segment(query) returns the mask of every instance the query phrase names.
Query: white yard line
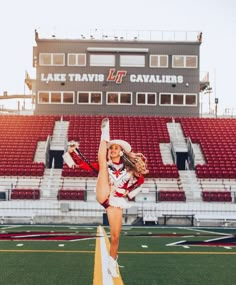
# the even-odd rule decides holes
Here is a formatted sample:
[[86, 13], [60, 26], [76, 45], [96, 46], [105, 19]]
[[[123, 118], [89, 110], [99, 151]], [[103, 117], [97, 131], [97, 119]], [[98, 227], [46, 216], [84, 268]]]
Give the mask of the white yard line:
[[100, 237], [100, 243], [101, 257], [102, 271], [103, 281], [103, 285], [113, 285], [113, 280], [111, 276], [108, 272], [107, 268], [108, 264], [108, 255], [107, 248], [105, 240], [105, 238], [104, 234], [102, 230], [102, 227], [99, 227]]
[[192, 228], [178, 227], [180, 229], [184, 229], [190, 231], [200, 232], [207, 233], [216, 234], [225, 236], [229, 236], [231, 234], [217, 232], [213, 231], [200, 229], [196, 228]]

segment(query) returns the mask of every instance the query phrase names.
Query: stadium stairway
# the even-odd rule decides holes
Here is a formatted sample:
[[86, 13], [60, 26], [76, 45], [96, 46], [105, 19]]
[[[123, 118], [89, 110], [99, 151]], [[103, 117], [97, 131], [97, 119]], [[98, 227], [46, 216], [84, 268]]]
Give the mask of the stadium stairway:
[[195, 161], [195, 165], [201, 165], [206, 164], [206, 161], [201, 147], [200, 144], [196, 143], [192, 143], [193, 150]]
[[63, 150], [65, 149], [65, 145], [67, 141], [67, 136], [69, 125], [69, 121], [63, 121], [62, 117], [60, 121], [56, 121], [54, 127], [52, 137], [51, 136], [50, 150]]
[[167, 123], [167, 128], [169, 133], [170, 139], [172, 143], [175, 150], [177, 151], [186, 152], [188, 151], [185, 137], [184, 136], [182, 128], [180, 123], [176, 123], [173, 119], [171, 123]]
[[160, 151], [163, 163], [164, 164], [174, 164], [173, 158], [171, 152], [171, 144], [169, 143], [160, 143]]
[[192, 201], [198, 202], [202, 201], [201, 194], [202, 190], [197, 178], [196, 175], [195, 171], [188, 170], [186, 171], [179, 171], [179, 176], [183, 190], [185, 191], [186, 199], [187, 202], [194, 202]]
[[172, 118], [172, 122], [167, 122], [167, 127], [169, 135], [171, 139], [177, 138], [178, 140], [182, 140], [184, 143], [184, 136], [182, 128], [180, 123], [176, 122]]
[[45, 164], [46, 160], [46, 148], [47, 142], [45, 141], [39, 141], [38, 140], [37, 145], [34, 158], [34, 162], [39, 162], [37, 163], [41, 162]]
[[60, 169], [50, 168], [52, 169], [45, 169], [43, 178], [42, 178], [40, 190], [40, 194], [41, 200], [57, 200], [57, 196], [58, 192], [62, 185], [62, 181], [61, 176], [62, 170]]

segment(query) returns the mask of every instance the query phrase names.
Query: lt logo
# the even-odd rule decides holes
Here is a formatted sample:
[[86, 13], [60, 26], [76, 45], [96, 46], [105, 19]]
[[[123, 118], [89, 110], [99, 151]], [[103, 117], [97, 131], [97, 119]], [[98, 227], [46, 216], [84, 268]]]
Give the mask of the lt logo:
[[107, 76], [107, 81], [112, 81], [117, 83], [118, 84], [122, 83], [123, 78], [127, 75], [127, 71], [123, 70], [118, 70], [116, 73], [116, 69], [112, 68], [109, 71], [108, 78]]

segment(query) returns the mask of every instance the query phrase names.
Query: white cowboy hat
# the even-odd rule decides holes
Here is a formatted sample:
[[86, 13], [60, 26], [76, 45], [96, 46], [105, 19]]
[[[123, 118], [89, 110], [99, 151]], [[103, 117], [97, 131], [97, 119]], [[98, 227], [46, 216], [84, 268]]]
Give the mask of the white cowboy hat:
[[115, 139], [117, 140], [112, 140], [108, 142], [108, 148], [110, 148], [110, 146], [115, 144], [121, 146], [121, 147], [124, 151], [124, 152], [128, 153], [131, 152], [131, 148], [132, 149], [130, 144], [127, 142], [123, 140]]

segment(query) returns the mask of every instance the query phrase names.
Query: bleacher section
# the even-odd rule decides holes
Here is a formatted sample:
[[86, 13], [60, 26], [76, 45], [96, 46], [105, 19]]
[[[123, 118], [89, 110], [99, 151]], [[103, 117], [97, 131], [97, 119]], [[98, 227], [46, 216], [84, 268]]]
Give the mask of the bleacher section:
[[11, 199], [31, 199], [35, 200], [40, 199], [40, 190], [38, 189], [27, 189], [21, 188], [23, 189], [13, 189], [11, 193]]
[[0, 123], [1, 127], [0, 132], [0, 176], [42, 176], [44, 171], [44, 163], [33, 162], [38, 140], [39, 141], [46, 141], [48, 136], [51, 135], [53, 130], [55, 121], [57, 117], [53, 116], [24, 116], [11, 115], [7, 116], [0, 116]]
[[193, 143], [200, 143], [205, 159], [207, 163], [203, 165], [196, 165], [196, 172], [199, 178], [211, 178], [236, 179], [236, 119], [217, 119], [201, 118], [203, 119], [195, 118], [182, 118], [178, 120], [180, 120], [185, 136], [186, 137], [190, 137]]
[[159, 202], [164, 201], [186, 201], [185, 192], [183, 191], [166, 191], [160, 190], [158, 193], [158, 200]]
[[[171, 122], [172, 118], [152, 117], [129, 117], [124, 116], [114, 117], [110, 116], [110, 133], [112, 140], [117, 138], [129, 141], [134, 151], [143, 152], [148, 160], [150, 172], [147, 177], [174, 178], [178, 178], [178, 171], [176, 165], [172, 164], [163, 164], [160, 149], [160, 143], [170, 143], [170, 140], [166, 123]], [[105, 117], [99, 116], [64, 116], [64, 120], [69, 120], [70, 122], [68, 133], [68, 140], [80, 140], [80, 148], [84, 155], [92, 162], [97, 161], [97, 153], [100, 140], [100, 128], [101, 120]], [[70, 169], [64, 164], [62, 176], [96, 176], [93, 172], [89, 173], [79, 169]]]
[[232, 202], [231, 192], [229, 191], [220, 191], [214, 190], [216, 191], [203, 191], [202, 193], [202, 197], [203, 201], [208, 202]]
[[[205, 214], [217, 218], [221, 212], [226, 214], [226, 209], [222, 210], [217, 204], [230, 205], [230, 219], [234, 218], [233, 212], [236, 211], [235, 197], [236, 189], [236, 119], [175, 118], [174, 119], [182, 128], [184, 136], [190, 138], [197, 151], [194, 158], [196, 163], [192, 169], [178, 171], [176, 164], [170, 162], [171, 152], [170, 148], [171, 140], [167, 125], [174, 121], [171, 117], [144, 117], [110, 116], [111, 139], [117, 138], [129, 141], [135, 151], [144, 153], [148, 160], [148, 165], [150, 172], [147, 176], [142, 190], [132, 203], [137, 211], [138, 215], [145, 216], [145, 222], [152, 221], [156, 222], [168, 214], [180, 216], [184, 215], [183, 206], [187, 209], [190, 204], [194, 205], [193, 210], [184, 212], [192, 216], [196, 215], [198, 224], [200, 219], [204, 220]], [[52, 135], [56, 121], [68, 121], [69, 125], [67, 137], [68, 141], [73, 139], [80, 141], [80, 151], [92, 162], [97, 162], [97, 154], [100, 138], [100, 124], [103, 116], [50, 116], [26, 116], [8, 115], [0, 117], [1, 127], [0, 134], [0, 192], [5, 193], [4, 199], [7, 206], [5, 212], [18, 213], [16, 203], [25, 200], [25, 207], [18, 212], [25, 216], [27, 210], [36, 215], [40, 212], [40, 221], [43, 221], [43, 209], [40, 209], [40, 202], [42, 206], [47, 202], [47, 208], [45, 221], [61, 221], [62, 217], [70, 215], [60, 208], [62, 203], [66, 203], [70, 209], [77, 208], [77, 202], [81, 209], [76, 212], [83, 216], [92, 216], [94, 220], [102, 218], [103, 209], [98, 203], [98, 210], [90, 212], [90, 206], [96, 203], [95, 187], [97, 174], [79, 169], [71, 169], [63, 163], [62, 172], [58, 172], [58, 178], [53, 174], [46, 179], [47, 165], [43, 162], [34, 161], [38, 143], [47, 141], [48, 137]], [[46, 200], [51, 197], [46, 188], [49, 184], [55, 186], [51, 202]], [[165, 160], [163, 151], [168, 152], [169, 158]], [[26, 203], [28, 199], [35, 200], [32, 205]], [[51, 207], [56, 210], [53, 215], [49, 212]], [[188, 175], [180, 175], [181, 172], [188, 173]], [[59, 180], [56, 184], [53, 177]], [[37, 209], [33, 207], [37, 204]], [[41, 191], [43, 187], [43, 196]]]

